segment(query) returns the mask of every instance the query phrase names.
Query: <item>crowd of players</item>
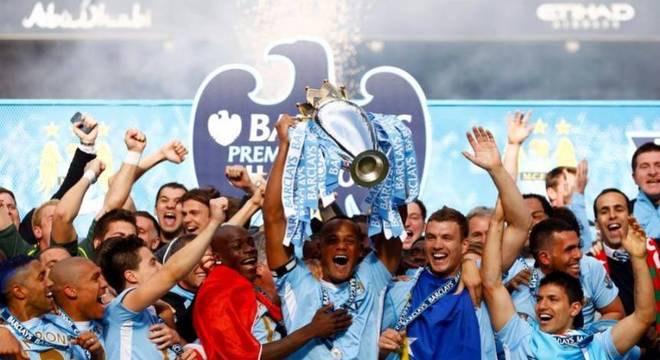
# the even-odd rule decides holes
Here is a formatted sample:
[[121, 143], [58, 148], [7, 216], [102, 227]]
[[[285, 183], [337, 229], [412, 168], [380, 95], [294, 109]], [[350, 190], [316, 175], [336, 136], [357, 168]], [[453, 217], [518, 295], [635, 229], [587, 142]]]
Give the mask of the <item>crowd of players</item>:
[[[289, 145], [288, 132], [298, 121], [285, 115], [277, 123], [279, 150], [266, 180], [250, 176], [243, 166], [227, 166], [226, 179], [246, 194], [243, 198], [224, 197], [211, 187], [188, 189], [179, 183], [165, 183], [156, 192], [154, 212], [138, 211], [130, 197], [132, 186], [145, 172], [162, 162], [182, 163], [188, 149], [175, 139], [151, 154], [143, 155], [148, 139], [136, 128], [125, 132], [126, 155], [120, 169], [111, 176], [103, 204], [85, 234], [78, 233], [73, 225], [87, 191], [106, 169], [95, 153], [97, 122], [87, 114], [71, 128], [80, 141], [61, 186], [51, 199], [20, 218], [12, 190], [0, 187], [0, 358], [59, 359], [460, 359], [657, 359], [660, 355], [660, 254], [655, 241], [660, 235], [660, 146], [650, 142], [638, 148], [632, 158], [632, 176], [640, 191], [633, 201], [616, 188], [601, 189], [593, 204], [594, 227], [589, 223], [584, 195], [588, 182], [586, 160], [575, 168], [558, 167], [546, 175], [547, 194], [521, 194], [516, 184], [519, 149], [530, 133], [529, 113], [514, 113], [508, 119], [508, 133], [503, 157], [490, 130], [474, 127], [466, 136], [472, 151], [463, 153], [466, 159], [487, 172], [498, 192], [497, 203], [477, 207], [465, 215], [449, 207], [428, 211], [419, 199], [399, 209], [407, 231], [402, 238], [386, 239], [382, 233], [367, 237], [368, 218], [364, 214], [346, 218], [334, 204], [320, 210], [312, 221], [313, 234], [301, 250], [283, 244], [287, 221], [281, 200], [283, 171]], [[264, 225], [250, 228], [252, 216], [261, 211]], [[430, 190], [442, 199], [442, 186]]]

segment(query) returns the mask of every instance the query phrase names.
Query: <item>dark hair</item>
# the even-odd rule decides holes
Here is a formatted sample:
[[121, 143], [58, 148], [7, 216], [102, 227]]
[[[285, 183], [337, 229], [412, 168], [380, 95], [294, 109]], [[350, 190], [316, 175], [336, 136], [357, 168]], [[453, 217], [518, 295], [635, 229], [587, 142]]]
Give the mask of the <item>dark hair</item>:
[[547, 199], [543, 196], [538, 194], [532, 193], [527, 193], [529, 194], [524, 194], [522, 195], [524, 199], [528, 199], [532, 198], [538, 200], [541, 204], [547, 216], [550, 217], [553, 215], [553, 209], [551, 205]]
[[458, 224], [461, 236], [461, 239], [465, 239], [468, 235], [468, 222], [465, 216], [460, 212], [452, 208], [445, 206], [431, 214], [427, 222], [427, 224], [433, 221], [439, 222], [443, 222], [448, 221], [457, 223]]
[[160, 186], [160, 187], [157, 192], [155, 203], [156, 206], [158, 204], [158, 200], [163, 189], [167, 188], [180, 189], [187, 193], [188, 189], [183, 185], [177, 182], [169, 182]]
[[131, 211], [119, 208], [121, 209], [114, 209], [101, 216], [97, 221], [93, 231], [93, 239], [98, 239], [102, 240], [108, 232], [109, 227], [111, 223], [122, 221], [132, 224], [137, 229], [135, 214]]
[[570, 303], [578, 302], [582, 303], [584, 296], [582, 286], [578, 278], [576, 278], [564, 272], [560, 271], [553, 271], [545, 276], [540, 282], [540, 287], [551, 284], [563, 288], [566, 292]]
[[553, 218], [560, 219], [564, 221], [571, 226], [576, 233], [580, 236], [580, 226], [576, 217], [574, 213], [567, 207], [553, 207]]
[[593, 204], [594, 217], [597, 218], [598, 214], [597, 216], [598, 211], [597, 204], [598, 199], [603, 195], [610, 193], [615, 193], [619, 194], [624, 198], [626, 205], [627, 210], [630, 215], [632, 212], [630, 201], [627, 195], [620, 190], [615, 188], [607, 188], [603, 190], [595, 197]]
[[644, 144], [637, 148], [633, 155], [632, 160], [632, 170], [634, 173], [637, 165], [637, 160], [638, 156], [644, 153], [658, 151], [656, 152], [660, 152], [660, 145], [658, 145], [653, 142], [648, 142]]
[[214, 188], [209, 186], [205, 187], [196, 188], [189, 190], [181, 197], [180, 202], [182, 203], [189, 200], [194, 200], [203, 204], [210, 208], [210, 200], [219, 197], [220, 193]]
[[[161, 234], [161, 229], [159, 224], [155, 217], [148, 212], [146, 211], [136, 211], [134, 214], [136, 218], [139, 216], [149, 219], [153, 224], [156, 230], [159, 237]], [[137, 226], [137, 221], [136, 223], [136, 228]]]
[[16, 199], [14, 193], [8, 189], [3, 187], [0, 187], [0, 194], [5, 193], [9, 194], [16, 204]]
[[553, 169], [546, 173], [545, 180], [545, 184], [546, 188], [555, 188], [558, 184], [560, 176], [564, 176], [564, 172], [566, 171], [575, 175], [577, 171], [575, 167], [560, 166]]
[[138, 252], [139, 249], [147, 246], [145, 242], [135, 235], [130, 235], [126, 237], [112, 237], [103, 242], [98, 251], [97, 258], [97, 262], [102, 271], [104, 277], [110, 286], [114, 288], [118, 293], [124, 290], [125, 285], [124, 272], [127, 270], [135, 270], [139, 267], [140, 259]]
[[5, 288], [7, 284], [10, 280], [14, 278], [16, 271], [24, 267], [34, 260], [38, 260], [34, 257], [21, 254], [7, 259], [1, 262], [0, 263], [0, 304], [5, 305], [7, 304], [7, 300], [5, 294]]
[[423, 220], [426, 221], [427, 211], [427, 209], [424, 203], [418, 198], [416, 198], [411, 202], [417, 204], [420, 208]]
[[542, 249], [547, 249], [554, 239], [554, 233], [566, 231], [575, 231], [574, 227], [559, 218], [550, 218], [543, 220], [533, 226], [529, 236], [529, 241], [530, 251], [537, 261], [538, 252]]
[[348, 217], [344, 215], [337, 215], [324, 223], [320, 231], [319, 236], [321, 242], [324, 242], [328, 237], [332, 235], [337, 228], [339, 223], [346, 223], [350, 224], [353, 228], [355, 233], [358, 238], [360, 244], [362, 243], [361, 241], [363, 234], [359, 226], [355, 221]]

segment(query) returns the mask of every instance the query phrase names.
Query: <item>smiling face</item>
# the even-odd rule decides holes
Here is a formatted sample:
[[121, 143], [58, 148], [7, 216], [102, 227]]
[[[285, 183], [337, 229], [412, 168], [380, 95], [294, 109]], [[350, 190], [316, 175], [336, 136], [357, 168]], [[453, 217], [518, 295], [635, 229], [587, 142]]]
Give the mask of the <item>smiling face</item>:
[[79, 282], [75, 285], [77, 296], [75, 303], [83, 316], [87, 319], [102, 319], [104, 314], [104, 307], [102, 299], [106, 292], [108, 287], [107, 283], [101, 272], [100, 268], [90, 261], [81, 266], [83, 275], [79, 277]]
[[426, 259], [432, 272], [437, 276], [450, 276], [455, 274], [459, 269], [463, 254], [467, 251], [468, 245], [468, 239], [461, 236], [461, 231], [458, 223], [451, 221], [429, 221], [426, 227], [425, 236], [425, 247], [424, 245]]
[[241, 227], [228, 225], [218, 228], [212, 241], [212, 248], [214, 253], [223, 264], [235, 270], [252, 282], [257, 278], [257, 252], [254, 240], [247, 230]]
[[583, 305], [579, 302], [570, 303], [566, 290], [559, 285], [551, 283], [540, 287], [535, 309], [541, 330], [547, 333], [560, 335], [565, 333], [573, 327], [573, 320], [580, 312]]
[[210, 221], [210, 212], [208, 206], [198, 201], [190, 199], [183, 202], [182, 207], [183, 222], [184, 232], [187, 234], [197, 234], [203, 230]]
[[638, 155], [636, 161], [636, 166], [633, 172], [633, 178], [635, 182], [639, 187], [651, 200], [656, 201], [660, 198], [660, 151], [648, 151], [650, 152], [645, 152]]
[[36, 313], [42, 314], [51, 310], [53, 305], [52, 282], [46, 275], [46, 269], [39, 260], [34, 260], [29, 263], [21, 271], [21, 278], [20, 283], [13, 286], [13, 291], [20, 291], [26, 302], [26, 304], [36, 310]]
[[171, 239], [179, 235], [182, 230], [182, 210], [179, 201], [186, 191], [180, 188], [164, 187], [158, 195], [155, 208], [155, 212], [162, 231], [165, 238]]
[[416, 240], [420, 238], [423, 232], [425, 225], [425, 220], [422, 214], [422, 210], [418, 204], [413, 202], [407, 204], [407, 215], [405, 223], [405, 229], [407, 233], [407, 237], [403, 243], [403, 248], [408, 250]]
[[629, 215], [628, 207], [625, 198], [621, 194], [614, 192], [608, 192], [597, 198], [596, 205], [596, 225], [600, 232], [602, 240], [611, 248], [618, 249], [621, 247], [623, 238], [628, 232], [628, 223], [627, 219]]
[[580, 241], [575, 231], [562, 231], [552, 233], [553, 239], [549, 249], [543, 249], [539, 251], [538, 259], [545, 268], [551, 271], [562, 271], [567, 273], [576, 278], [580, 275], [580, 261], [582, 254], [579, 245]]
[[361, 233], [357, 225], [350, 220], [346, 219], [334, 219], [327, 222], [324, 226], [321, 232], [321, 265], [324, 280], [334, 283], [341, 283], [350, 279], [357, 264], [362, 250]]

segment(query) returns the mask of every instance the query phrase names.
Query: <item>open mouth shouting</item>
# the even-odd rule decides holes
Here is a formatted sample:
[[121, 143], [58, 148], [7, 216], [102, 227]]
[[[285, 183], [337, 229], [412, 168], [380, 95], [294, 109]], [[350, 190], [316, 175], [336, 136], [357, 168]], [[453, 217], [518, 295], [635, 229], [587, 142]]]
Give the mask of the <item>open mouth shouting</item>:
[[550, 321], [554, 318], [553, 316], [547, 313], [539, 313], [539, 315], [538, 316], [540, 325], [548, 325]]
[[163, 217], [163, 225], [170, 228], [176, 226], [176, 213], [173, 211], [168, 211], [163, 214]]
[[620, 238], [620, 234], [621, 224], [617, 223], [611, 223], [607, 225], [608, 236], [610, 239], [615, 238]]
[[257, 258], [253, 256], [242, 260], [240, 263], [240, 265], [249, 271], [253, 271], [256, 273]]

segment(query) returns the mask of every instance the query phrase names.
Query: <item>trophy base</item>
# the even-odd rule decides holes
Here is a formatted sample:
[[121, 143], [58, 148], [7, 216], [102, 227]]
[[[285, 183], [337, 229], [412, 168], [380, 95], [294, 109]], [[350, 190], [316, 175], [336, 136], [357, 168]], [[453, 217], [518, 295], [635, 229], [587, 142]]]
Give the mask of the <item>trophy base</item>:
[[389, 163], [385, 155], [381, 152], [374, 150], [366, 150], [355, 157], [350, 166], [350, 173], [355, 183], [363, 187], [369, 188], [377, 185], [385, 179], [389, 170]]

